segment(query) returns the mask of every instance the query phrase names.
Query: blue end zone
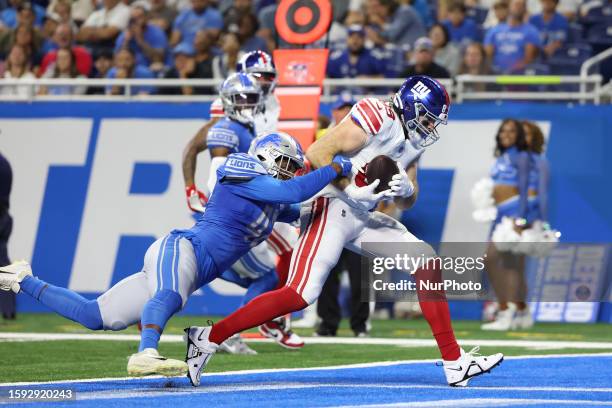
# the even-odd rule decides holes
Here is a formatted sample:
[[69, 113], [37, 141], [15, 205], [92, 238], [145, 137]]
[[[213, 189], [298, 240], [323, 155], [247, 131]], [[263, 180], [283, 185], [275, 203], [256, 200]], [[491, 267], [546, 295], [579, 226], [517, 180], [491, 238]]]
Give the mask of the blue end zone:
[[[205, 375], [199, 388], [192, 388], [187, 379], [144, 379], [71, 383], [58, 383], [18, 388], [70, 388], [76, 391], [79, 406], [172, 406], [176, 408], [201, 405], [230, 407], [285, 406], [350, 406], [376, 405], [449, 407], [504, 406], [556, 407], [562, 405], [587, 406], [612, 405], [612, 355], [603, 356], [524, 358], [506, 360], [490, 374], [473, 379], [468, 388], [453, 388], [446, 386], [441, 368], [431, 363], [413, 363], [354, 368], [299, 370], [224, 375], [218, 374]], [[0, 395], [6, 395], [8, 387], [0, 385]], [[51, 404], [73, 406], [75, 402]]]

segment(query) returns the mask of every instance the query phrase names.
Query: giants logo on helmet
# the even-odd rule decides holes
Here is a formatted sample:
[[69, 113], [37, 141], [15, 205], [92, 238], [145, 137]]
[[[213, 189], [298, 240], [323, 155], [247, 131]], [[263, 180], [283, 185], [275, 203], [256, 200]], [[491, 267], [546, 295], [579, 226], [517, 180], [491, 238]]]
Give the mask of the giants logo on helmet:
[[429, 88], [420, 81], [414, 85], [414, 86], [411, 90], [411, 91], [416, 98], [420, 99], [424, 99], [431, 91]]

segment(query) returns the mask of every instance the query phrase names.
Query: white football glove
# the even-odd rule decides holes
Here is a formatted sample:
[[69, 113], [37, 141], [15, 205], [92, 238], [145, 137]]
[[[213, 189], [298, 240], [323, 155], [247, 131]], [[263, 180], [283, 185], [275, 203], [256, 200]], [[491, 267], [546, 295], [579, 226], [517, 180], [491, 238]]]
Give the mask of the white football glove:
[[374, 191], [380, 183], [380, 179], [376, 179], [375, 181], [368, 185], [362, 187], [358, 187], [354, 184], [351, 184], [347, 187], [344, 190], [348, 197], [365, 209], [369, 210], [374, 207], [383, 198], [388, 195], [390, 190], [387, 190], [376, 193]]
[[409, 178], [401, 163], [397, 162], [400, 172], [392, 176], [392, 180], [388, 184], [391, 190], [387, 195], [391, 197], [403, 197], [407, 198], [413, 195], [415, 190], [414, 184], [412, 182]]

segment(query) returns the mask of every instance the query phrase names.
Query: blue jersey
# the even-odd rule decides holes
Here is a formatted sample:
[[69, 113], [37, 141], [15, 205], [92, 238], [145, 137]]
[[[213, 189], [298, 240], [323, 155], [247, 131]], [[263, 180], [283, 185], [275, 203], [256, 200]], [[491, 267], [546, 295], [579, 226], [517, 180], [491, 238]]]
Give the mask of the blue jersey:
[[493, 64], [495, 69], [503, 73], [513, 72], [516, 68], [517, 64], [524, 59], [526, 45], [531, 44], [539, 48], [541, 44], [540, 37], [537, 29], [532, 24], [522, 24], [518, 26], [511, 26], [505, 23], [501, 23], [496, 26], [489, 29], [486, 34], [484, 42], [485, 46], [492, 45], [494, 49]]
[[565, 42], [566, 41], [569, 28], [569, 24], [567, 18], [556, 11], [555, 13], [550, 21], [545, 21], [542, 14], [533, 15], [529, 20], [530, 25], [531, 24], [539, 30], [541, 41], [544, 46], [557, 41]]
[[476, 42], [480, 40], [479, 33], [477, 25], [474, 21], [469, 18], [465, 18], [462, 23], [458, 26], [454, 26], [449, 20], [445, 20], [441, 23], [447, 28], [450, 36], [450, 41], [459, 44], [467, 44], [471, 42]]
[[530, 165], [530, 161], [529, 154], [524, 151], [520, 151], [514, 146], [505, 150], [497, 159], [492, 167], [490, 176], [496, 185], [508, 185], [516, 187], [519, 191], [519, 197], [520, 203], [518, 216], [524, 217], [527, 210], [527, 205]]
[[382, 60], [377, 54], [365, 48], [360, 53], [355, 63], [351, 63], [349, 52], [348, 50], [340, 50], [332, 52], [329, 58], [327, 70], [327, 75], [332, 78], [353, 78], [361, 75], [365, 75], [369, 76], [382, 74], [384, 71]]
[[226, 117], [218, 121], [209, 131], [207, 135], [207, 143], [208, 149], [223, 147], [229, 149], [230, 153], [244, 153], [248, 152], [252, 140], [255, 136], [254, 128], [245, 125], [237, 121], [232, 120]]
[[[181, 234], [192, 242], [200, 271], [207, 276], [199, 278], [203, 282], [210, 281], [230, 267], [252, 248], [267, 238], [271, 232], [274, 222], [294, 222], [299, 216], [299, 203], [310, 198], [324, 187], [336, 177], [336, 171], [330, 166], [326, 166], [307, 175], [283, 181], [270, 176], [260, 162], [246, 154], [231, 154], [226, 161], [217, 171], [218, 182], [207, 204], [205, 212], [194, 226], [187, 230], [177, 230], [173, 232]], [[206, 270], [211, 257], [215, 265], [215, 271]]]

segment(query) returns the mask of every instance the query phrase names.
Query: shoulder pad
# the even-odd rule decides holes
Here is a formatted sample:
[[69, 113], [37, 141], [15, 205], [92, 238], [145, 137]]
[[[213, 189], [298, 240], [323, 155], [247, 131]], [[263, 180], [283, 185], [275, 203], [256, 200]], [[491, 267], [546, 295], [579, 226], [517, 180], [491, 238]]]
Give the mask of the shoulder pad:
[[395, 120], [395, 114], [391, 108], [382, 101], [375, 98], [364, 98], [352, 107], [350, 114], [352, 119], [370, 136], [374, 136], [384, 132], [383, 131]]
[[230, 154], [223, 166], [218, 169], [218, 180], [235, 180], [246, 181], [258, 176], [268, 174], [266, 170], [260, 162], [247, 154], [243, 153], [238, 153], [234, 154]]

